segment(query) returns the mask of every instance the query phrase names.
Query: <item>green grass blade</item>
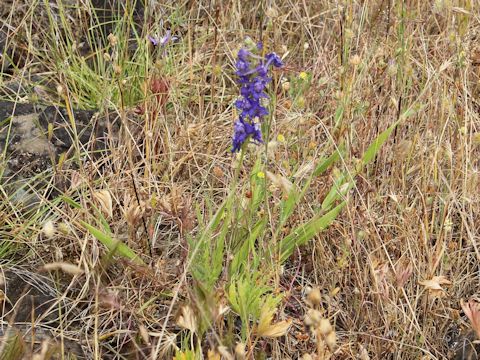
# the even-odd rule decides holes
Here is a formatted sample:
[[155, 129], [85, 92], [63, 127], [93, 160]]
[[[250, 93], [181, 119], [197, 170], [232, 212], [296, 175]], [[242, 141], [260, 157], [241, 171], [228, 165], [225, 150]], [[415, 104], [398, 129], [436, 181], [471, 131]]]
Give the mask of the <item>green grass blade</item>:
[[280, 214], [279, 224], [277, 228], [277, 235], [288, 219], [292, 214], [296, 206], [303, 198], [305, 194], [308, 190], [313, 179], [318, 176], [324, 172], [329, 168], [340, 158], [340, 154], [341, 150], [336, 150], [327, 158], [322, 158], [314, 170], [306, 183], [300, 192], [298, 192], [297, 188], [293, 187], [287, 199], [282, 201], [280, 207], [281, 207]]
[[81, 223], [89, 232], [93, 236], [110, 250], [110, 251], [115, 252], [122, 256], [131, 260], [138, 264], [144, 264], [140, 257], [131, 249], [127, 245], [116, 239], [104, 233], [98, 229], [87, 223], [83, 221], [80, 221]]
[[362, 159], [362, 163], [363, 165], [367, 165], [369, 163], [374, 159], [378, 152], [380, 148], [386, 141], [392, 132], [398, 124], [398, 122], [396, 122], [383, 132], [377, 136], [377, 137], [373, 142], [367, 149], [364, 154]]
[[344, 182], [346, 178], [351, 177], [347, 174], [342, 174], [339, 179], [337, 179], [329, 192], [322, 203], [321, 207], [322, 211], [328, 211], [337, 200], [344, 197], [353, 187], [355, 183], [352, 178], [352, 180], [348, 182]]
[[318, 215], [305, 224], [301, 225], [292, 231], [292, 232], [280, 241], [280, 262], [282, 263], [290, 257], [296, 247], [301, 246], [305, 244], [321, 231], [327, 228], [336, 218], [347, 202], [344, 201], [327, 213], [323, 215]]
[[268, 221], [268, 218], [265, 217], [258, 222], [253, 228], [248, 236], [243, 243], [240, 248], [235, 254], [230, 266], [230, 277], [240, 273], [242, 266], [246, 264], [249, 254], [254, 254], [255, 250], [255, 243], [260, 234], [264, 231]]

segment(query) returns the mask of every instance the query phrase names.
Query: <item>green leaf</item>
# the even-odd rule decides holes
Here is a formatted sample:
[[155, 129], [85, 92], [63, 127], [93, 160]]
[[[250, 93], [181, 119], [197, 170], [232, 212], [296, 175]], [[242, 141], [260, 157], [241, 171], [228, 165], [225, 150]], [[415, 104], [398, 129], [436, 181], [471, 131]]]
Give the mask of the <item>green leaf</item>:
[[280, 245], [280, 262], [282, 263], [290, 257], [296, 247], [304, 245], [321, 231], [327, 228], [336, 218], [347, 202], [344, 201], [327, 213], [323, 215], [317, 215], [308, 222], [299, 226], [291, 232], [291, 233], [281, 240]]
[[341, 149], [334, 151], [327, 159], [322, 159], [319, 163], [315, 169], [312, 174], [312, 178], [318, 176], [329, 168], [335, 162], [340, 158], [341, 150]]
[[374, 159], [378, 152], [380, 148], [386, 141], [392, 132], [398, 124], [398, 122], [396, 122], [383, 132], [377, 136], [377, 137], [373, 142], [367, 149], [363, 155], [362, 162], [363, 165], [366, 165]]
[[[203, 290], [208, 292], [213, 290], [214, 285], [221, 273], [222, 269], [224, 253], [224, 247], [225, 239], [230, 222], [227, 208], [231, 202], [229, 197], [224, 202], [217, 211], [207, 226], [203, 229], [198, 238], [189, 240], [190, 247], [191, 265], [190, 270], [193, 276]], [[219, 230], [221, 225], [221, 232], [215, 237], [214, 234]], [[213, 243], [214, 237], [216, 242]]]
[[264, 231], [268, 221], [267, 216], [259, 221], [255, 225], [241, 246], [239, 250], [235, 253], [232, 261], [230, 267], [230, 277], [240, 273], [241, 269], [247, 262], [250, 253], [254, 254], [255, 250], [255, 243], [260, 234]]
[[281, 207], [280, 214], [279, 224], [277, 228], [277, 235], [286, 222], [293, 212], [296, 206], [303, 198], [305, 194], [308, 190], [313, 179], [321, 174], [334, 164], [340, 157], [340, 150], [336, 150], [327, 158], [321, 159], [306, 183], [302, 188], [301, 192], [298, 192], [297, 188], [294, 186], [289, 194], [287, 199], [282, 201], [280, 207]]
[[335, 126], [338, 127], [342, 120], [344, 112], [344, 104], [342, 103], [337, 109], [334, 116], [335, 122]]
[[62, 195], [59, 197], [68, 204], [73, 207], [78, 209], [81, 208], [81, 205], [72, 199], [72, 198]]
[[328, 211], [334, 203], [336, 201], [341, 198], [344, 198], [347, 193], [352, 189], [355, 183], [353, 179], [349, 182], [345, 182], [345, 179], [351, 175], [348, 174], [342, 174], [336, 181], [322, 203], [321, 209], [324, 211]]
[[123, 243], [119, 240], [112, 237], [104, 233], [98, 229], [87, 223], [83, 221], [80, 221], [81, 223], [89, 232], [93, 236], [104, 245], [111, 251], [131, 260], [138, 264], [144, 264], [140, 257], [131, 249], [127, 245]]

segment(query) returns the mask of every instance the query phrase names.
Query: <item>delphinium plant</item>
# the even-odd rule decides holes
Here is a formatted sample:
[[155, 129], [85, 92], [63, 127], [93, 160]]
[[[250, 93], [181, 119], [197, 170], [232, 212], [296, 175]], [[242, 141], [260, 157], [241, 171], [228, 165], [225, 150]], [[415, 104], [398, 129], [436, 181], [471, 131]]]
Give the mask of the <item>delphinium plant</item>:
[[[238, 51], [235, 67], [235, 72], [240, 94], [235, 103], [239, 114], [234, 123], [231, 152], [238, 153], [239, 158], [229, 194], [215, 213], [211, 203], [207, 215], [197, 212], [198, 222], [202, 227], [196, 237], [189, 238], [189, 267], [195, 286], [191, 306], [196, 310], [187, 312], [196, 314], [195, 328], [185, 328], [192, 334], [186, 338], [183, 354], [201, 354], [201, 339], [208, 330], [224, 336], [217, 336], [217, 348], [211, 351], [225, 352], [229, 350], [243, 351], [246, 357], [257, 358], [257, 343], [262, 338], [274, 338], [286, 335], [291, 321], [274, 315], [285, 294], [278, 287], [279, 270], [298, 247], [304, 245], [333, 222], [346, 204], [348, 193], [354, 186], [356, 173], [373, 159], [379, 148], [386, 140], [396, 124], [382, 133], [366, 151], [356, 170], [347, 170], [336, 180], [317, 213], [309, 220], [294, 227], [286, 234], [281, 231], [308, 190], [313, 180], [342, 159], [346, 149], [341, 145], [327, 147], [337, 149], [318, 160], [310, 175], [304, 180], [293, 183], [288, 180], [289, 186], [284, 189], [285, 195], [277, 202], [272, 201], [269, 183], [268, 159], [262, 153], [253, 151], [249, 159], [253, 159], [249, 181], [239, 181], [245, 153], [250, 151], [248, 143], [269, 145], [267, 140], [262, 133], [262, 129], [267, 130], [275, 105], [267, 86], [272, 82], [271, 69], [283, 67], [282, 59], [273, 52], [260, 55], [263, 50], [260, 44], [256, 46], [244, 47]], [[250, 193], [245, 204], [237, 200], [239, 191]]]

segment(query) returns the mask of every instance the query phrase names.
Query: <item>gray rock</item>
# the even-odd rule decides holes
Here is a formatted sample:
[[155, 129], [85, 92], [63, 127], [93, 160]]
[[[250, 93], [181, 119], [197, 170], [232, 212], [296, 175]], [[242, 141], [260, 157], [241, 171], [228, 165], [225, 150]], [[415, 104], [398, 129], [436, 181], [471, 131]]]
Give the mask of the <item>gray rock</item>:
[[[75, 143], [84, 152], [95, 153], [95, 156], [100, 156], [106, 149], [107, 122], [109, 119], [102, 118], [92, 110], [77, 110], [73, 111], [76, 133], [72, 127], [66, 109], [57, 107], [32, 104], [23, 104], [0, 101], [0, 185], [5, 188], [13, 201], [29, 207], [39, 201], [30, 188], [40, 188], [45, 184], [49, 183], [55, 172], [55, 165], [62, 153], [67, 159], [75, 155]], [[62, 184], [55, 184], [61, 187]]]

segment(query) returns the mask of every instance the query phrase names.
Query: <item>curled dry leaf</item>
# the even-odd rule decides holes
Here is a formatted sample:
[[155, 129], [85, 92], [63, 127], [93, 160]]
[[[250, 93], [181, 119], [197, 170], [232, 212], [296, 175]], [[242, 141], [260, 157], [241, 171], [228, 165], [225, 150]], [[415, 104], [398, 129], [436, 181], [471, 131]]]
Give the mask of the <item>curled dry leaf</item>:
[[378, 260], [374, 260], [373, 263], [374, 270], [375, 282], [381, 295], [385, 298], [389, 298], [389, 282], [388, 280], [390, 271], [389, 270], [389, 266], [387, 262], [383, 262]]
[[121, 300], [117, 293], [107, 290], [105, 290], [100, 292], [98, 296], [99, 304], [102, 308], [110, 309], [121, 310], [122, 308]]
[[192, 332], [196, 332], [197, 327], [197, 323], [195, 315], [193, 310], [190, 306], [186, 305], [181, 307], [180, 314], [177, 319], [176, 324], [180, 327], [190, 330]]
[[476, 334], [478, 339], [480, 339], [480, 304], [475, 301], [476, 300], [470, 299], [466, 304], [462, 299], [460, 303], [463, 311], [470, 321], [473, 329], [474, 330]]
[[93, 193], [93, 196], [95, 200], [99, 203], [101, 209], [104, 213], [110, 217], [114, 216], [113, 215], [113, 204], [111, 195], [109, 191], [107, 190], [101, 190]]
[[291, 320], [285, 320], [274, 324], [271, 324], [267, 327], [259, 328], [258, 331], [258, 335], [263, 337], [272, 338], [280, 337], [286, 335], [287, 332], [292, 322]]
[[413, 272], [413, 267], [412, 263], [409, 262], [408, 264], [401, 264], [397, 267], [396, 272], [396, 283], [398, 288], [403, 288], [406, 283], [411, 276]]
[[280, 175], [276, 175], [268, 171], [266, 173], [268, 179], [277, 187], [281, 189], [287, 194], [292, 190], [293, 186], [293, 185], [289, 180], [284, 177]]
[[135, 203], [132, 203], [127, 209], [125, 213], [125, 218], [128, 224], [132, 227], [136, 226], [143, 215], [144, 210], [139, 206]]
[[69, 263], [61, 262], [56, 262], [52, 263], [46, 264], [43, 266], [43, 270], [48, 271], [54, 271], [59, 270], [73, 276], [82, 274], [83, 270], [79, 267], [75, 265]]
[[444, 276], [434, 276], [433, 278], [429, 280], [419, 281], [419, 284], [425, 287], [425, 289], [429, 291], [432, 295], [436, 296], [440, 296], [444, 294], [444, 290], [441, 285], [451, 285], [451, 282]]
[[84, 182], [81, 175], [78, 171], [72, 171], [71, 175], [70, 184], [70, 189], [73, 191], [80, 188]]
[[358, 357], [360, 360], [371, 360], [371, 359], [366, 348], [361, 344], [359, 344], [359, 348]]

